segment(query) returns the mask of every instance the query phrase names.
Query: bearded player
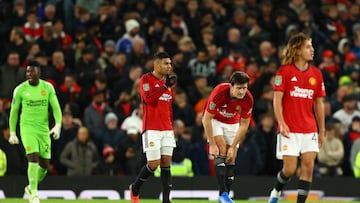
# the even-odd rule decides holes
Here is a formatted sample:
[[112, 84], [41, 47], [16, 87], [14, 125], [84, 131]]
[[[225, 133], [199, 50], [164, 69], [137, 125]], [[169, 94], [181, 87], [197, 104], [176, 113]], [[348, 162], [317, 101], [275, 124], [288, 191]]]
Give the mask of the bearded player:
[[219, 190], [219, 203], [231, 203], [234, 201], [228, 196], [234, 179], [234, 173], [235, 161], [239, 144], [243, 141], [247, 132], [250, 123], [254, 101], [252, 96], [248, 89], [248, 85], [250, 80], [247, 74], [236, 70], [231, 76], [229, 83], [223, 83], [216, 86], [209, 97], [203, 113], [203, 125], [209, 144], [209, 154], [214, 156], [214, 164]]

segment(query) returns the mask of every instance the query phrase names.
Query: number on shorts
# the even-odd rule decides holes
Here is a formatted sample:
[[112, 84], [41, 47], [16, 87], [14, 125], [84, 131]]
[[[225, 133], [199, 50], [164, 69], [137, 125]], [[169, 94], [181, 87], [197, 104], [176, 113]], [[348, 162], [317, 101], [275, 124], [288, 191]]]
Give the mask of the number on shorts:
[[312, 141], [313, 139], [316, 143], [317, 141], [317, 137], [315, 133], [314, 133], [312, 137]]

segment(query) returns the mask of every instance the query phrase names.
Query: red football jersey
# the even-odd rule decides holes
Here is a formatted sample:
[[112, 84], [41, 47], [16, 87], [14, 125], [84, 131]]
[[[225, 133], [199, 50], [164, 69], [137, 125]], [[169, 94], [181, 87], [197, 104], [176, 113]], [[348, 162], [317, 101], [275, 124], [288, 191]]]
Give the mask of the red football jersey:
[[308, 69], [302, 72], [293, 65], [287, 65], [279, 68], [276, 74], [275, 78], [274, 91], [280, 91], [284, 93], [282, 103], [284, 120], [289, 128], [290, 132], [297, 133], [306, 133], [317, 132], [317, 125], [314, 113], [313, 112], [313, 103], [315, 98], [320, 97], [324, 97], [326, 94], [321, 71], [310, 64]]
[[229, 124], [234, 124], [239, 123], [240, 117], [245, 119], [251, 117], [252, 113], [252, 110], [254, 102], [253, 98], [250, 92], [247, 90], [245, 97], [242, 99], [237, 99], [231, 98], [230, 93], [230, 89], [231, 83], [223, 83], [216, 86], [209, 97], [206, 104], [205, 109], [208, 112], [215, 115], [213, 118], [221, 122]]
[[173, 98], [172, 97], [171, 88], [164, 88], [165, 80], [166, 79], [160, 80], [151, 73], [146, 73], [141, 77], [139, 85], [141, 98], [142, 98], [143, 110], [143, 131], [150, 130], [172, 130], [172, 102]]

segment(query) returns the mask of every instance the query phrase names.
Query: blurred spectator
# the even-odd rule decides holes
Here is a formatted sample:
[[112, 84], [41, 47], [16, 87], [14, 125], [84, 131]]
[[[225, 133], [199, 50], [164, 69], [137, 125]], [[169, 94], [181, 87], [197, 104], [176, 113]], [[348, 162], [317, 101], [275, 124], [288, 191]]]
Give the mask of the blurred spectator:
[[9, 126], [3, 126], [1, 127], [0, 138], [0, 151], [4, 153], [3, 155], [5, 156], [5, 160], [1, 161], [6, 161], [3, 166], [6, 168], [2, 170], [1, 168], [0, 173], [6, 173], [2, 175], [8, 176], [19, 175], [26, 175], [27, 167], [27, 163], [26, 156], [24, 156], [25, 152], [24, 148], [20, 145], [11, 145], [8, 141], [8, 140], [10, 136], [10, 131], [8, 127]]
[[52, 25], [44, 25], [43, 28], [42, 32], [40, 37], [36, 39], [36, 41], [39, 45], [41, 50], [45, 52], [48, 59], [50, 59], [55, 51], [60, 51], [62, 50], [60, 41], [54, 38], [54, 29]]
[[105, 98], [104, 91], [99, 90], [95, 92], [94, 91], [91, 104], [89, 104], [86, 108], [84, 112], [83, 118], [84, 124], [89, 130], [91, 135], [95, 135], [102, 132], [105, 128], [105, 121], [104, 123], [105, 115], [109, 112], [111, 112], [111, 108], [105, 103]]
[[79, 6], [80, 6], [88, 10], [91, 16], [91, 17], [96, 18], [98, 15], [98, 8], [102, 3], [105, 0], [94, 0], [90, 1], [84, 0], [76, 0], [76, 5]]
[[188, 102], [187, 95], [185, 91], [180, 88], [177, 88], [176, 91], [176, 96], [174, 100], [173, 107], [173, 118], [174, 120], [179, 119], [183, 121], [185, 125], [186, 126], [190, 126], [194, 123], [195, 117], [194, 109], [193, 108]]
[[61, 107], [64, 108], [65, 106], [65, 104], [69, 104], [77, 106], [80, 104], [80, 97], [82, 89], [81, 88], [77, 83], [75, 77], [71, 74], [65, 75], [63, 83], [58, 87], [57, 94], [59, 101]]
[[130, 19], [125, 22], [126, 33], [117, 41], [116, 46], [116, 53], [122, 52], [127, 54], [131, 53], [131, 52], [133, 48], [133, 42], [135, 38], [142, 38], [140, 35], [140, 24], [137, 20], [133, 19]]
[[55, 72], [55, 77], [54, 75], [53, 79], [56, 85], [56, 87], [59, 87], [61, 85], [65, 78], [65, 76], [71, 74], [71, 70], [70, 69], [65, 62], [64, 55], [62, 51], [55, 51], [52, 55], [51, 60], [51, 64], [50, 64], [53, 68]]
[[35, 60], [35, 56], [41, 51], [40, 48], [39, 44], [36, 42], [30, 42], [32, 43], [28, 43], [28, 50], [26, 58], [22, 63], [22, 67], [26, 68], [27, 65], [30, 61]]
[[36, 12], [31, 10], [27, 13], [26, 17], [27, 21], [25, 23], [22, 27], [26, 41], [31, 42], [33, 42], [40, 38], [43, 33], [43, 27], [38, 21], [38, 17]]
[[66, 145], [61, 153], [60, 157], [60, 161], [67, 169], [67, 176], [85, 176], [94, 175], [94, 174], [99, 162], [99, 157], [98, 152], [94, 143], [90, 138], [90, 133], [86, 127], [80, 127], [77, 133], [77, 137], [67, 144]]
[[96, 145], [100, 145], [102, 146], [98, 146], [99, 152], [102, 152], [103, 160], [100, 164], [101, 164], [101, 170], [100, 168], [102, 174], [112, 175], [116, 175], [119, 171], [120, 164], [118, 159], [117, 161], [115, 158], [115, 151], [118, 146], [118, 144], [122, 138], [124, 134], [120, 132], [118, 128], [118, 120], [117, 115], [112, 112], [110, 112], [106, 114], [105, 118], [105, 122], [106, 126], [105, 128], [101, 133], [96, 135], [94, 140]]
[[259, 175], [259, 174], [264, 166], [265, 160], [263, 160], [259, 146], [255, 141], [254, 137], [253, 139], [254, 134], [248, 133], [245, 139], [242, 143], [238, 150], [236, 161], [235, 171], [235, 175]]
[[261, 120], [258, 118], [262, 117], [262, 115], [273, 112], [273, 100], [274, 94], [273, 87], [269, 85], [268, 85], [266, 86], [265, 86], [261, 95], [259, 99], [255, 102], [253, 112], [253, 117], [257, 123], [259, 121]]
[[209, 59], [208, 52], [206, 49], [199, 49], [197, 52], [197, 56], [189, 61], [188, 66], [188, 67], [191, 71], [191, 75], [194, 77], [200, 76], [205, 77], [207, 78], [208, 82], [209, 85], [212, 86], [216, 85], [215, 81], [216, 71], [216, 65], [215, 61]]
[[142, 38], [135, 38], [132, 43], [132, 50], [127, 55], [127, 66], [138, 66], [145, 67], [147, 60], [147, 50], [145, 40]]
[[184, 30], [178, 27], [174, 27], [172, 28], [168, 28], [168, 33], [162, 45], [167, 53], [168, 53], [172, 56], [179, 52], [178, 45], [178, 41], [184, 37]]
[[82, 88], [87, 89], [93, 84], [95, 77], [96, 74], [101, 72], [101, 68], [99, 64], [97, 62], [94, 48], [89, 46], [83, 49], [81, 54], [81, 58], [76, 62], [75, 69], [76, 78], [78, 83]]
[[143, 72], [143, 70], [141, 66], [135, 65], [130, 67], [129, 71], [124, 72], [121, 79], [117, 81], [113, 84], [113, 91], [111, 94], [110, 103], [113, 104], [114, 104], [115, 101], [119, 99], [120, 94], [125, 91], [129, 93], [131, 92], [134, 82], [138, 79], [139, 79]]
[[345, 130], [347, 131], [344, 135], [343, 142], [345, 151], [343, 165], [342, 163], [342, 168], [345, 176], [352, 176], [352, 170], [350, 161], [351, 149], [353, 145], [354, 142], [360, 138], [360, 118], [359, 116], [355, 116], [352, 120], [350, 126]]
[[121, 125], [121, 130], [127, 131], [129, 128], [136, 128], [141, 135], [142, 131], [142, 123], [143, 111], [143, 107], [141, 102], [139, 102], [136, 107], [132, 112], [131, 115], [125, 118]]
[[356, 116], [360, 116], [360, 111], [356, 109], [356, 99], [355, 95], [351, 94], [353, 95], [348, 95], [344, 96], [342, 102], [344, 107], [334, 113], [333, 116], [335, 118], [341, 121], [342, 124], [344, 125], [345, 129], [348, 129], [351, 123], [352, 119]]
[[245, 68], [247, 60], [247, 59], [243, 54], [243, 47], [242, 49], [241, 45], [235, 44], [233, 44], [230, 49], [230, 54], [225, 57], [218, 63], [216, 72], [219, 73], [221, 73], [222, 72], [225, 65], [230, 64], [231, 64], [235, 71], [236, 70], [245, 72]]
[[180, 155], [185, 158], [189, 158], [191, 153], [192, 148], [191, 137], [191, 131], [185, 127], [185, 126], [184, 122], [180, 119], [174, 119], [173, 124], [174, 134], [176, 142], [176, 146], [180, 148], [177, 149], [179, 154], [177, 155]]
[[277, 135], [275, 119], [273, 112], [269, 112], [264, 114], [260, 115], [256, 127], [251, 129], [250, 130], [249, 134], [252, 134], [255, 142], [259, 149], [261, 155], [261, 159], [264, 163], [259, 173], [261, 175], [275, 175], [281, 169], [282, 165], [282, 161], [276, 159], [276, 147]]
[[111, 60], [112, 62], [115, 56], [115, 42], [112, 40], [107, 40], [104, 44], [104, 52], [102, 53], [101, 54], [98, 59], [97, 59], [100, 66], [102, 70], [106, 70], [111, 64]]
[[262, 41], [259, 46], [259, 54], [255, 59], [259, 67], [260, 72], [268, 66], [271, 61], [276, 62], [277, 60], [275, 54], [276, 49], [275, 49], [270, 41], [264, 40], [266, 41]]
[[140, 135], [138, 130], [135, 126], [133, 127], [129, 127], [126, 131], [126, 135], [120, 142], [117, 148], [118, 150], [116, 153], [119, 159], [121, 164], [121, 168], [124, 175], [137, 175], [143, 165], [146, 161], [144, 153], [142, 151], [142, 144]]
[[245, 71], [246, 73], [249, 77], [250, 79], [249, 86], [250, 88], [259, 77], [260, 77], [261, 73], [260, 71], [259, 73], [259, 68], [258, 64], [254, 61], [249, 61], [246, 66], [246, 67]]
[[118, 53], [114, 55], [114, 57], [110, 60], [110, 64], [104, 71], [108, 80], [109, 84], [109, 87], [112, 91], [115, 87], [115, 85], [117, 81], [121, 80], [121, 79], [125, 73], [126, 70], [128, 70], [127, 63], [127, 58], [125, 54], [123, 53]]
[[16, 52], [10, 52], [7, 57], [6, 63], [4, 65], [0, 66], [0, 99], [3, 100], [5, 107], [6, 105], [7, 107], [11, 100], [12, 96], [12, 92], [17, 85], [24, 81], [25, 81], [25, 69], [23, 69], [20, 65], [20, 57], [18, 53]]
[[61, 18], [58, 18], [54, 20], [53, 25], [53, 38], [57, 40], [60, 43], [61, 49], [64, 53], [66, 53], [68, 49], [69, 49], [73, 42], [73, 40], [72, 36], [64, 31], [64, 24]]
[[318, 154], [319, 170], [320, 174], [323, 176], [340, 176], [344, 173], [343, 172], [340, 166], [342, 159], [343, 161], [344, 155], [344, 147], [342, 141], [340, 140], [338, 135], [336, 135], [336, 130], [332, 123], [328, 123], [326, 126], [326, 137], [324, 141], [323, 145], [320, 149]]
[[9, 35], [9, 39], [8, 43], [6, 40], [4, 47], [4, 51], [1, 52], [1, 61], [5, 61], [9, 53], [14, 51], [19, 53], [20, 59], [20, 64], [23, 63], [26, 58], [27, 54], [27, 42], [24, 37], [24, 32], [21, 27], [16, 27], [16, 26], [12, 28]]
[[59, 139], [52, 142], [52, 159], [49, 171], [50, 174], [55, 175], [66, 175], [67, 173], [67, 168], [60, 162], [60, 158], [61, 154], [64, 149], [64, 147], [76, 137], [78, 130], [82, 125], [81, 119], [73, 117], [73, 115], [70, 109], [62, 108], [65, 110], [63, 111], [62, 124], [61, 135]]

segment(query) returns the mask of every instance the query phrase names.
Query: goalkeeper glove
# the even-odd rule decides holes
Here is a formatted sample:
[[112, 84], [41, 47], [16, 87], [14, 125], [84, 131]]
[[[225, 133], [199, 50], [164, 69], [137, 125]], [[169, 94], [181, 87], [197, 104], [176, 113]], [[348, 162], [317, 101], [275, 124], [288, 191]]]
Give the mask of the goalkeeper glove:
[[61, 129], [61, 125], [59, 124], [55, 124], [55, 125], [50, 131], [50, 135], [54, 138], [52, 139], [56, 140], [60, 138]]
[[12, 144], [18, 144], [19, 142], [19, 141], [18, 137], [17, 137], [15, 132], [10, 132], [10, 136], [8, 140], [9, 143]]
[[171, 75], [171, 77], [168, 73], [166, 76], [166, 80], [164, 85], [165, 85], [166, 88], [169, 88], [173, 86], [177, 81], [177, 76], [175, 75]]

